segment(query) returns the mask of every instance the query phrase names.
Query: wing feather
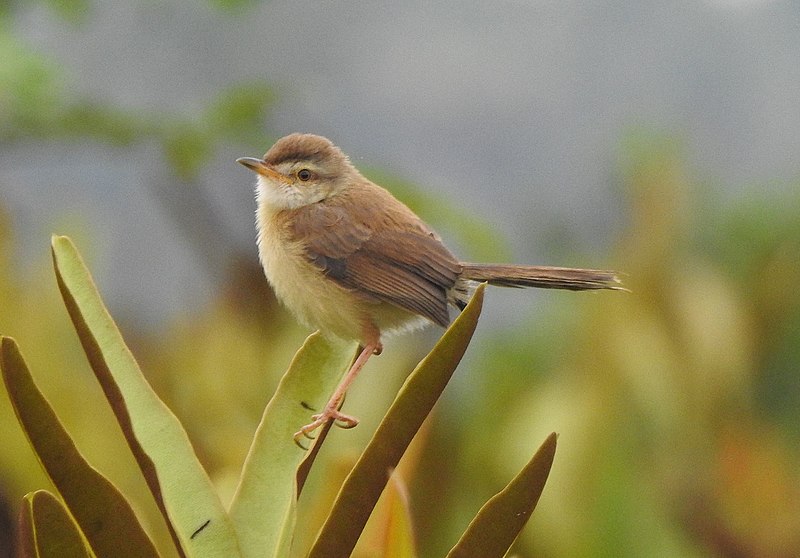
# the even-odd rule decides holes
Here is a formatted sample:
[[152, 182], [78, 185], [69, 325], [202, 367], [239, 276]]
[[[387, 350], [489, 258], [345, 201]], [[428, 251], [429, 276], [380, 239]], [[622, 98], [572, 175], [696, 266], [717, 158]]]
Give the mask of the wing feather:
[[461, 264], [431, 232], [421, 227], [398, 228], [381, 226], [381, 220], [368, 224], [352, 218], [342, 206], [318, 204], [299, 209], [293, 220], [295, 238], [303, 239], [309, 260], [319, 267], [332, 279], [344, 287], [358, 291], [371, 300], [386, 302], [423, 316], [444, 327], [449, 323], [447, 304], [447, 291], [454, 286], [461, 271]]

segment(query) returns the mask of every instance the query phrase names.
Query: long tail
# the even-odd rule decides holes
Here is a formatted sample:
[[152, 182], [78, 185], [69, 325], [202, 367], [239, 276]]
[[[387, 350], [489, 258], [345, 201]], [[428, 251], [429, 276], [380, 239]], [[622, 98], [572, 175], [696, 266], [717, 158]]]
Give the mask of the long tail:
[[472, 280], [507, 287], [532, 287], [576, 290], [595, 290], [599, 289], [622, 290], [627, 290], [620, 285], [620, 281], [613, 271], [568, 268], [560, 267], [515, 265], [462, 263], [463, 269], [461, 277]]

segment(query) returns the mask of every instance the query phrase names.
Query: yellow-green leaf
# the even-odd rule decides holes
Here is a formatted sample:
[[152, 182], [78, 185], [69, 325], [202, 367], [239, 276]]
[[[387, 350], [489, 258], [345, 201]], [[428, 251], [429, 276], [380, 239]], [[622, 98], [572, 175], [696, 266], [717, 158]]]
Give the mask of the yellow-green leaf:
[[396, 470], [390, 476], [389, 481], [370, 518], [356, 548], [356, 553], [372, 556], [389, 556], [395, 558], [416, 558], [415, 540], [410, 508], [408, 489]]
[[458, 542], [448, 554], [448, 558], [472, 558], [478, 556], [485, 558], [503, 558], [530, 517], [542, 493], [552, 465], [556, 448], [557, 434], [551, 433], [529, 462], [511, 482], [500, 492], [491, 498], [480, 510]]
[[476, 291], [468, 305], [454, 321], [433, 349], [419, 364], [407, 379], [374, 435], [340, 490], [331, 512], [309, 554], [309, 558], [344, 558], [350, 555], [376, 502], [388, 481], [388, 472], [394, 469], [411, 441], [432, 409], [461, 359], [471, 339], [475, 329], [482, 305], [484, 289], [482, 284]]
[[[18, 524], [18, 532], [19, 556], [27, 558], [93, 558], [94, 556], [85, 545], [79, 528], [61, 502], [52, 494], [42, 489], [24, 496]], [[132, 555], [123, 552], [119, 555]], [[122, 547], [118, 541], [117, 546]]]
[[297, 494], [297, 471], [300, 464], [307, 456], [307, 452], [294, 443], [293, 434], [310, 421], [310, 408], [321, 409], [351, 363], [356, 348], [354, 343], [335, 343], [316, 333], [310, 336], [296, 355], [266, 408], [247, 457], [238, 488], [232, 502], [230, 513], [239, 537], [243, 555], [247, 557], [265, 556], [278, 557], [286, 556], [289, 550], [295, 523]]
[[[0, 366], [5, 384], [16, 415], [46, 472], [61, 495], [94, 551], [100, 557], [119, 557], [142, 558], [158, 556], [155, 546], [142, 528], [129, 503], [114, 485], [88, 463], [80, 453], [48, 402], [35, 384], [14, 340], [3, 336], [0, 340]], [[118, 545], [121, 539], [127, 540], [125, 546]]]
[[92, 368], [103, 389], [151, 491], [168, 524], [179, 551], [187, 556], [240, 556], [237, 539], [231, 523], [207, 475], [196, 456], [186, 433], [177, 418], [158, 397], [146, 380], [102, 301], [89, 272], [69, 238], [55, 236], [52, 240], [53, 259], [59, 287], [66, 306]]

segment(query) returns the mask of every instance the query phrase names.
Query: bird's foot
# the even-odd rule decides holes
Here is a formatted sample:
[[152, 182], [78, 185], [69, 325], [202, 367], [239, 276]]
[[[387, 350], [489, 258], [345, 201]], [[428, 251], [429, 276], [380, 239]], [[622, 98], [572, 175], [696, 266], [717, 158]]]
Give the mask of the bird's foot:
[[295, 443], [301, 447], [305, 447], [300, 443], [303, 437], [312, 440], [316, 437], [312, 433], [316, 430], [330, 421], [335, 421], [335, 424], [341, 428], [348, 429], [355, 427], [358, 423], [358, 419], [352, 416], [342, 413], [335, 408], [326, 406], [323, 412], [312, 415], [312, 422], [304, 426], [297, 432], [293, 436]]

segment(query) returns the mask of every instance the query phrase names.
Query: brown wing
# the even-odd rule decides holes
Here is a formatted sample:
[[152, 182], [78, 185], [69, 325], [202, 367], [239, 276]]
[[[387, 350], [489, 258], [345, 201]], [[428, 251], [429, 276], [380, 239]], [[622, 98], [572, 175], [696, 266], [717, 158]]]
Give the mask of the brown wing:
[[296, 239], [303, 239], [307, 246], [312, 259], [321, 258], [341, 259], [350, 255], [360, 248], [363, 243], [369, 239], [372, 233], [369, 227], [352, 219], [346, 210], [340, 206], [325, 205], [320, 203], [305, 206], [296, 210], [292, 218], [293, 234]]
[[356, 290], [371, 299], [390, 303], [425, 317], [444, 327], [449, 323], [446, 291], [454, 285], [461, 271], [461, 265], [440, 241], [424, 231], [411, 227], [407, 230], [393, 228], [376, 231], [353, 219], [339, 206], [315, 204], [300, 210], [294, 219], [295, 237], [305, 239], [308, 258], [332, 279], [344, 287]]

